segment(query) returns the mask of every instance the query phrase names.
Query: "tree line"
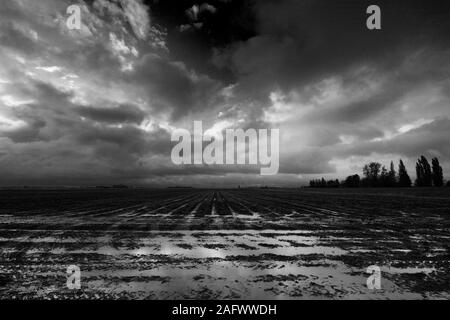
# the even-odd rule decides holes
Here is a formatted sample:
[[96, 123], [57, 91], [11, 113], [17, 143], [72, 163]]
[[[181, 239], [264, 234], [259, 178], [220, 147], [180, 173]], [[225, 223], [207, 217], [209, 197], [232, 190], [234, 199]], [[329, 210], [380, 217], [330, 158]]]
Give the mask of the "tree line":
[[[400, 158], [397, 171], [392, 160], [388, 169], [378, 162], [372, 162], [364, 165], [362, 178], [357, 174], [349, 176], [342, 182], [337, 179], [333, 180], [318, 179], [310, 180], [309, 186], [313, 188], [332, 188], [345, 187], [349, 188], [370, 187], [411, 187], [413, 183], [402, 160]], [[431, 166], [426, 157], [422, 155], [416, 162], [416, 179], [414, 185], [418, 187], [432, 187], [430, 186], [440, 187], [444, 186], [443, 171], [441, 166], [437, 157], [432, 158]], [[448, 181], [446, 186], [450, 186], [450, 181]]]

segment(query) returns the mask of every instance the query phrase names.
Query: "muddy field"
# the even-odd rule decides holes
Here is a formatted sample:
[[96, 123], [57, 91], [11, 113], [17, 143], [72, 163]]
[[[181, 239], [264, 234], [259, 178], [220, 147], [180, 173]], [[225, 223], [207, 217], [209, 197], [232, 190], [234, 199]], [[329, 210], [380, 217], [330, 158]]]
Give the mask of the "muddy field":
[[[450, 217], [450, 188], [414, 189], [256, 189], [210, 190], [187, 189], [141, 190], [90, 189], [82, 190], [30, 190], [0, 191], [0, 299], [118, 299], [223, 299], [373, 299], [450, 298]], [[381, 269], [381, 290], [368, 290], [366, 283], [367, 277], [366, 268], [377, 264]], [[81, 290], [69, 290], [66, 285], [68, 265], [78, 265], [81, 270]]]

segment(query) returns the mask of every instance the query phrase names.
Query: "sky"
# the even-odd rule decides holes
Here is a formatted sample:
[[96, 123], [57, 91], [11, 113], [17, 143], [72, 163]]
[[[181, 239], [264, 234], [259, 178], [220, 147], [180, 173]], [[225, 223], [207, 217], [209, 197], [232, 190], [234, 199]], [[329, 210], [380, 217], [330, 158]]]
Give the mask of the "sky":
[[[137, 0], [8, 0], [0, 2], [0, 186], [40, 185], [61, 186], [123, 184], [157, 186], [189, 186], [222, 187], [267, 185], [292, 187], [306, 184], [312, 177], [341, 178], [361, 172], [365, 162], [376, 161], [388, 166], [391, 160], [403, 159], [413, 180], [415, 160], [421, 155], [439, 158], [446, 178], [450, 178], [450, 8], [448, 1], [280, 0], [243, 1]], [[276, 128], [280, 130], [280, 165], [278, 175], [261, 176], [258, 168], [244, 165], [174, 165], [171, 160], [171, 133], [178, 128], [192, 129], [193, 121], [202, 120], [204, 129], [219, 133], [228, 128]], [[382, 30], [368, 30], [366, 9], [371, 3], [381, 7]], [[67, 29], [67, 6], [77, 3], [81, 9], [81, 30]]]

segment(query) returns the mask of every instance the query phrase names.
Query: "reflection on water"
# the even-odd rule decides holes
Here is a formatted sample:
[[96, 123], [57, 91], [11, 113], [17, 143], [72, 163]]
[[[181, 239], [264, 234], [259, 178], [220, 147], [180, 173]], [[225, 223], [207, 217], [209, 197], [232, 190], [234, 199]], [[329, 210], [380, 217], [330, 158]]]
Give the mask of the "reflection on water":
[[[230, 298], [263, 299], [335, 298], [422, 298], [422, 294], [397, 286], [393, 277], [421, 274], [431, 276], [440, 270], [434, 267], [421, 266], [407, 267], [382, 267], [382, 290], [375, 292], [368, 290], [366, 285], [367, 275], [365, 268], [351, 266], [345, 263], [349, 256], [377, 254], [376, 250], [360, 237], [350, 238], [329, 232], [326, 238], [319, 233], [310, 231], [254, 230], [240, 230], [200, 231], [190, 231], [140, 232], [126, 237], [110, 234], [86, 237], [63, 237], [59, 234], [40, 236], [21, 236], [8, 238], [3, 253], [15, 253], [7, 246], [13, 243], [26, 245], [25, 250], [16, 248], [15, 251], [38, 256], [43, 253], [59, 257], [84, 257], [87, 267], [82, 269], [85, 289], [95, 292], [122, 293], [136, 293], [143, 297], [168, 299], [202, 297], [226, 299]], [[401, 248], [402, 242], [397, 239], [387, 238], [382, 241], [398, 247], [388, 247], [387, 252], [408, 255], [411, 249]], [[55, 275], [65, 271], [57, 268], [38, 274], [42, 277]], [[434, 254], [443, 253], [438, 246]], [[94, 257], [96, 262], [90, 265], [90, 257]], [[25, 291], [34, 286], [28, 286]]]
[[[230, 233], [218, 236], [210, 233], [197, 233], [188, 232], [184, 233], [178, 232], [182, 237], [171, 238], [163, 234], [147, 239], [140, 239], [141, 246], [132, 249], [125, 247], [114, 247], [108, 244], [100, 245], [106, 242], [99, 242], [100, 246], [94, 251], [90, 248], [73, 250], [65, 250], [69, 253], [90, 253], [94, 252], [99, 254], [116, 256], [127, 255], [141, 256], [144, 255], [157, 255], [180, 256], [187, 258], [226, 258], [232, 256], [242, 256], [268, 254], [272, 254], [288, 256], [292, 256], [312, 254], [341, 255], [346, 254], [347, 251], [337, 247], [316, 245], [318, 238], [292, 234], [292, 232], [286, 233], [273, 232], [257, 233]], [[33, 249], [28, 253], [35, 253], [43, 249]], [[56, 253], [57, 248], [50, 251]]]

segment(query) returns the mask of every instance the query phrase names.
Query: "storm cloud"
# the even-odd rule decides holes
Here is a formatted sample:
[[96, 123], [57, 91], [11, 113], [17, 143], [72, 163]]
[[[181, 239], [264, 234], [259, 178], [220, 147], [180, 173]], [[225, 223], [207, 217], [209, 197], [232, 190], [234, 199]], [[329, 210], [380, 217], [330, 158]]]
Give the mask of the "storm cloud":
[[[116, 183], [163, 186], [169, 185], [217, 186], [254, 185], [300, 186], [311, 177], [344, 178], [347, 174], [360, 173], [363, 164], [372, 159], [383, 163], [403, 157], [409, 170], [413, 170], [414, 161], [420, 154], [439, 157], [447, 178], [450, 171], [450, 90], [450, 42], [448, 38], [450, 6], [447, 1], [376, 1], [382, 11], [382, 29], [371, 31], [366, 28], [366, 7], [373, 2], [356, 0], [336, 1], [193, 1], [95, 0], [91, 1], [13, 0], [0, 5], [0, 185], [86, 185]], [[249, 166], [176, 166], [170, 161], [171, 133], [176, 127], [190, 129], [194, 120], [202, 120], [206, 129], [220, 132], [228, 128], [280, 128], [280, 170], [276, 177], [260, 177], [258, 168]], [[66, 7], [75, 3], [82, 8], [81, 30], [69, 30], [66, 25]]]

